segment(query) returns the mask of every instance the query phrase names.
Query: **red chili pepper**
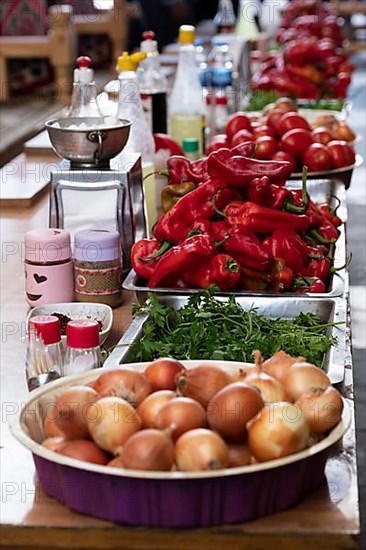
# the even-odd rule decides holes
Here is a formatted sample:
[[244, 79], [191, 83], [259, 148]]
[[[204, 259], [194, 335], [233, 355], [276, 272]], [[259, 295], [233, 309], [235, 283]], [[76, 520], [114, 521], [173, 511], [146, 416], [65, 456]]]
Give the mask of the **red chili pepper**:
[[222, 209], [231, 200], [233, 193], [228, 189], [222, 180], [210, 180], [210, 179], [200, 185], [195, 189], [181, 198], [173, 207], [160, 218], [154, 230], [154, 235], [158, 240], [163, 241], [167, 240], [176, 243], [185, 239], [187, 235], [189, 226], [197, 219], [210, 219], [215, 214], [215, 208]]
[[223, 232], [224, 240], [223, 238], [222, 246], [227, 253], [229, 254], [243, 266], [255, 269], [259, 271], [265, 271], [270, 269], [273, 263], [273, 259], [272, 254], [267, 251], [253, 231], [245, 227], [238, 225], [228, 229], [226, 233]]
[[187, 238], [195, 235], [204, 234], [212, 235], [212, 229], [211, 227], [212, 223], [210, 220], [204, 219], [195, 221], [189, 226], [188, 231]]
[[339, 198], [335, 197], [339, 202], [339, 203], [335, 209], [331, 208], [329, 204], [327, 203], [322, 204], [318, 205], [318, 209], [321, 214], [330, 220], [335, 227], [339, 227], [343, 223], [341, 219], [337, 216], [337, 210], [340, 204]]
[[141, 239], [132, 245], [131, 254], [131, 258], [132, 266], [137, 275], [149, 281], [155, 269], [155, 268], [161, 257], [168, 249], [171, 246], [166, 242], [162, 244], [157, 239]]
[[240, 280], [240, 266], [229, 254], [219, 254], [214, 256], [211, 260], [199, 265], [197, 269], [193, 269], [185, 273], [183, 277], [186, 282], [195, 287], [200, 288], [207, 288], [212, 285], [215, 285], [222, 290], [228, 290], [236, 286]]
[[272, 255], [276, 259], [282, 259], [291, 270], [297, 274], [305, 274], [306, 270], [305, 263], [307, 263], [308, 259], [307, 245], [295, 231], [291, 229], [276, 229], [271, 237], [265, 241], [270, 242]]
[[323, 281], [318, 278], [308, 277], [304, 277], [301, 279], [295, 279], [294, 284], [295, 292], [300, 293], [323, 293], [326, 291], [326, 287]]
[[149, 288], [155, 288], [161, 286], [175, 287], [179, 278], [187, 271], [195, 269], [197, 263], [205, 259], [214, 256], [215, 250], [212, 237], [208, 235], [195, 235], [185, 240], [178, 245], [170, 249], [160, 260], [157, 264], [152, 276], [148, 282]]
[[320, 225], [316, 228], [312, 227], [309, 231], [310, 236], [320, 243], [328, 245], [334, 242], [338, 239], [340, 232], [333, 224], [328, 217], [322, 216]]
[[278, 210], [291, 211], [298, 213], [305, 213], [308, 207], [308, 200], [303, 201], [296, 192], [293, 191], [282, 186], [271, 184], [269, 179], [266, 175], [260, 178], [256, 178], [251, 182], [249, 190], [249, 200], [261, 205]]
[[247, 188], [255, 177], [268, 176], [274, 182], [283, 182], [288, 179], [292, 171], [291, 164], [286, 161], [263, 161], [251, 158], [240, 156], [225, 157], [222, 152], [226, 150], [221, 149], [210, 154], [208, 158], [208, 171], [211, 177], [221, 178], [229, 185], [243, 189]]
[[175, 155], [168, 157], [167, 164], [167, 173], [169, 180], [169, 184], [178, 184], [184, 181], [189, 181], [195, 183], [200, 183], [202, 180], [202, 175], [198, 172], [196, 173], [194, 169], [192, 169], [191, 163], [186, 157]]
[[231, 149], [232, 156], [236, 156], [237, 155], [252, 158], [256, 148], [256, 144], [255, 141], [247, 141], [242, 143], [241, 143], [232, 148]]
[[276, 259], [274, 266], [271, 272], [271, 287], [273, 291], [278, 292], [286, 291], [292, 290], [293, 285], [294, 275], [293, 270], [289, 267], [286, 264], [282, 259]]
[[230, 225], [240, 225], [245, 227], [256, 233], [263, 234], [268, 233], [272, 234], [277, 229], [292, 229], [295, 231], [306, 231], [311, 225], [311, 220], [307, 215], [303, 214], [298, 215], [276, 210], [247, 201], [238, 209], [236, 213], [231, 215], [226, 215], [226, 222]]

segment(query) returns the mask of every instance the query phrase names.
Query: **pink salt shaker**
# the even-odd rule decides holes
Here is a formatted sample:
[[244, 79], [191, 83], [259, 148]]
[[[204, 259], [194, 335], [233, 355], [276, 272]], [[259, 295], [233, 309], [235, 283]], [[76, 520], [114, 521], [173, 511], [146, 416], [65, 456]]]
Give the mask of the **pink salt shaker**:
[[44, 228], [30, 231], [25, 234], [25, 282], [26, 300], [31, 307], [52, 303], [72, 302], [74, 298], [73, 266], [71, 250], [70, 235], [68, 231], [61, 229]]

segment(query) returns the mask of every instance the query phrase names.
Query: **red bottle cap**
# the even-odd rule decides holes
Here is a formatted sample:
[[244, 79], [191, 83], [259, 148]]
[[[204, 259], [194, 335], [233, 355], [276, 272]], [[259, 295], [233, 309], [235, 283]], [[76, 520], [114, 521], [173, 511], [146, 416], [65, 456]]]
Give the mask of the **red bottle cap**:
[[142, 33], [142, 36], [143, 40], [154, 40], [155, 38], [155, 32], [150, 30]]
[[66, 328], [66, 343], [68, 347], [82, 349], [94, 348], [99, 346], [99, 324], [97, 321], [89, 319], [76, 319], [68, 322]]
[[29, 321], [29, 330], [34, 330], [36, 334], [40, 337], [44, 344], [47, 345], [57, 343], [61, 341], [61, 332], [60, 323], [59, 319], [55, 316], [49, 315], [39, 315], [32, 317]]
[[89, 68], [91, 64], [91, 58], [87, 56], [80, 56], [76, 59], [76, 63], [79, 68]]

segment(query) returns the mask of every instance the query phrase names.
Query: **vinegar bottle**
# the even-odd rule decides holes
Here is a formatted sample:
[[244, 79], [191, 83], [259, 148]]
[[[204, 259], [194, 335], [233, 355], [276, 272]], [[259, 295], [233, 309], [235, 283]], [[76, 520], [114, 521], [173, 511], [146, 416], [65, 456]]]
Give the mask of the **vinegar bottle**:
[[70, 109], [68, 113], [68, 117], [73, 117], [92, 118], [90, 117], [102, 118], [103, 114], [100, 109], [98, 103], [98, 94], [96, 85], [94, 79], [94, 71], [90, 68], [91, 60], [88, 56], [79, 56], [76, 61], [77, 67], [74, 71], [73, 76], [73, 88]]
[[205, 106], [202, 88], [199, 77], [199, 71], [196, 61], [196, 52], [194, 44], [195, 32], [195, 28], [190, 25], [182, 25], [179, 30], [179, 55], [177, 71], [170, 99], [169, 118], [171, 135], [182, 147], [184, 138], [197, 138], [199, 145], [199, 155], [202, 155], [204, 148], [204, 118]]

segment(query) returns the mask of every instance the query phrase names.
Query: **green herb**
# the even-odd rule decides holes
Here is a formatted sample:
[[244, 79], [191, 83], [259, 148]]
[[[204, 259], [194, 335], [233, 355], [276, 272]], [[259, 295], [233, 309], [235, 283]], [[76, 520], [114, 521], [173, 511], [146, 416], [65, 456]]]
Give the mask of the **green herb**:
[[[247, 103], [244, 108], [245, 111], [262, 111], [265, 106], [274, 102], [281, 97], [284, 96], [273, 90], [268, 91], [264, 90], [258, 90], [251, 93], [246, 97]], [[296, 103], [299, 108], [327, 110], [342, 111], [345, 105], [345, 99], [325, 99], [303, 100], [292, 97], [292, 98]]]
[[327, 350], [336, 342], [335, 338], [327, 336], [327, 329], [338, 323], [325, 323], [312, 313], [302, 313], [294, 319], [271, 318], [257, 314], [254, 307], [245, 312], [232, 296], [226, 302], [213, 297], [214, 288], [191, 295], [186, 304], [178, 310], [160, 303], [155, 294], [149, 293], [149, 300], [144, 305], [134, 305], [133, 313], [150, 315], [145, 324], [142, 337], [131, 346], [132, 360], [139, 361], [150, 361], [158, 357], [169, 356], [180, 360], [197, 359], [230, 360], [248, 362], [253, 362], [253, 351], [259, 349], [266, 360], [281, 349], [294, 357], [303, 356], [311, 363], [323, 367]]

